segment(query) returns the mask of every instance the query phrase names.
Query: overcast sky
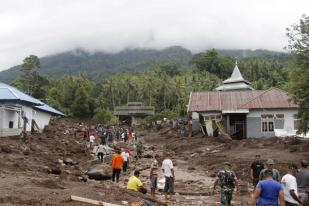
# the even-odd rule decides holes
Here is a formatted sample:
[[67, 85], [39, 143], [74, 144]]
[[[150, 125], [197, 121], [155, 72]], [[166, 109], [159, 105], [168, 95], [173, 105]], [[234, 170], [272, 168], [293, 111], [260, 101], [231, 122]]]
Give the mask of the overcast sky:
[[175, 45], [180, 45], [195, 52], [205, 50], [209, 48], [232, 49], [260, 49], [280, 50], [288, 44], [285, 34], [285, 28], [298, 22], [302, 14], [309, 14], [309, 0], [193, 0], [0, 0], [0, 70], [6, 69], [22, 62], [24, 58], [30, 54], [34, 54], [41, 57], [77, 48], [84, 48], [91, 51], [100, 50], [111, 52], [116, 52], [125, 48], [162, 48]]

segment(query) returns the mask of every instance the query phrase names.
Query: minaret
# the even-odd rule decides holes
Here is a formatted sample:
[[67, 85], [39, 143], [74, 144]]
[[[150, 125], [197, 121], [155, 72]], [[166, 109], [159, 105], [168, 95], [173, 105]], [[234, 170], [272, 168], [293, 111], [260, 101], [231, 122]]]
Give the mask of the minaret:
[[239, 90], [254, 90], [250, 85], [251, 83], [243, 78], [243, 77], [238, 67], [237, 59], [236, 58], [235, 65], [231, 77], [223, 81], [223, 85], [220, 86], [215, 89], [218, 91], [222, 91]]

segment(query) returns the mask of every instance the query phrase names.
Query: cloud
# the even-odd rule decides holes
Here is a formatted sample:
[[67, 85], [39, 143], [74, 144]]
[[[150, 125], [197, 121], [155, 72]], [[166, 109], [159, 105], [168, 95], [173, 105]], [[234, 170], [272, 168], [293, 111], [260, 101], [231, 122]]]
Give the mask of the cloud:
[[305, 0], [294, 1], [290, 0], [262, 0], [258, 1], [252, 0], [236, 0], [232, 1], [224, 0], [111, 0], [65, 0], [30, 0], [26, 1], [14, 0], [0, 0], [1, 5], [0, 12], [0, 23], [1, 27], [0, 38], [0, 70], [6, 69], [11, 66], [21, 63], [24, 58], [30, 54], [34, 54], [40, 57], [80, 47], [93, 51], [97, 50], [111, 52], [116, 52], [126, 48], [163, 48], [168, 46], [179, 45], [187, 48], [195, 52], [210, 48], [233, 49], [256, 49], [261, 48], [275, 50], [280, 50], [288, 44], [285, 35], [285, 28], [293, 24], [297, 23], [302, 14], [308, 12], [309, 1]]

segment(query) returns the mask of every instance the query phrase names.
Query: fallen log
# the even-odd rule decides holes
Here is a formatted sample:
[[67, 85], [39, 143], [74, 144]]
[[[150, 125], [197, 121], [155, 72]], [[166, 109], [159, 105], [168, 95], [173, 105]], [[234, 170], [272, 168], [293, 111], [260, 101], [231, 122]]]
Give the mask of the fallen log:
[[94, 205], [107, 206], [119, 206], [121, 205], [109, 203], [100, 201], [87, 198], [77, 196], [71, 195], [71, 199], [72, 201], [76, 201], [80, 202], [87, 203]]

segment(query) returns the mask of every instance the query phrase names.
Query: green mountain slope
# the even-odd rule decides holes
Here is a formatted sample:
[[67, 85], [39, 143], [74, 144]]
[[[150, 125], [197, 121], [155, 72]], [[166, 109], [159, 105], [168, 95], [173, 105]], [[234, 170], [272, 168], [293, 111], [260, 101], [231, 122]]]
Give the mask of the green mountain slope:
[[[176, 64], [180, 69], [189, 65], [192, 58], [192, 52], [186, 49], [178, 46], [174, 46], [162, 50], [144, 49], [129, 49], [116, 53], [94, 52], [88, 52], [82, 49], [78, 49], [49, 56], [43, 57], [40, 59], [41, 63], [41, 68], [38, 70], [42, 73], [52, 77], [59, 77], [68, 74], [76, 74], [83, 71], [88, 75], [88, 77], [94, 80], [106, 75], [121, 71], [142, 71], [155, 62]], [[217, 50], [222, 54], [226, 56], [236, 56], [240, 58], [252, 57], [253, 56], [265, 58], [270, 57], [282, 58], [284, 60], [288, 55], [284, 53], [264, 50]], [[0, 72], [0, 81], [8, 83], [12, 82], [20, 73], [20, 66], [16, 66], [7, 70]]]

